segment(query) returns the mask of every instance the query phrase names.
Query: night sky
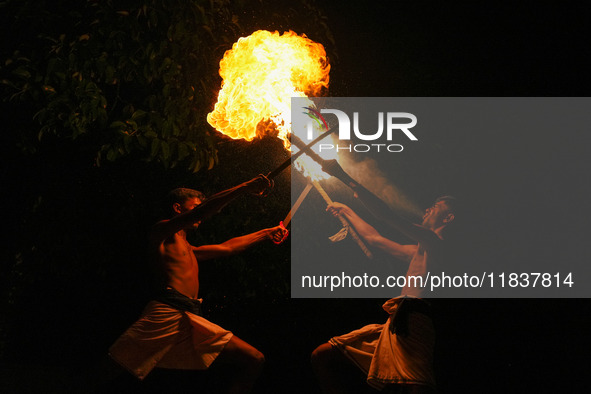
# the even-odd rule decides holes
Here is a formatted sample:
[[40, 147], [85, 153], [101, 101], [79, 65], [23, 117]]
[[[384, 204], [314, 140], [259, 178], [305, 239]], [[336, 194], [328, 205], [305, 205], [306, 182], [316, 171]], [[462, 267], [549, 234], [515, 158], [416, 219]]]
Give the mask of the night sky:
[[[419, 1], [357, 2], [319, 1], [335, 40], [335, 48], [326, 43], [328, 53], [333, 55], [329, 95], [356, 97], [583, 97], [591, 92], [589, 31], [591, 10], [581, 2], [564, 3], [552, 2], [435, 2]], [[526, 259], [560, 267], [561, 261], [588, 265], [591, 255], [587, 247], [590, 187], [588, 149], [591, 138], [586, 132], [558, 129], [550, 135], [540, 135], [531, 129], [515, 135], [442, 134], [424, 142], [423, 156], [406, 156], [400, 160], [401, 170], [390, 178], [421, 208], [429, 206], [434, 196], [454, 193], [465, 201], [472, 228], [471, 248], [489, 263]], [[436, 374], [441, 393], [512, 393], [589, 392], [591, 386], [586, 376], [590, 363], [587, 316], [591, 310], [588, 299], [474, 299], [470, 300], [434, 300], [437, 337]], [[386, 318], [380, 308], [383, 300], [313, 300], [299, 299], [276, 303], [261, 299], [259, 309], [241, 312], [236, 316], [224, 318], [224, 310], [216, 311], [216, 324], [225, 325], [266, 353], [268, 366], [259, 383], [258, 393], [318, 393], [308, 364], [309, 352], [329, 338]], [[177, 382], [176, 391], [185, 392], [193, 376], [155, 374], [145, 387], [130, 381], [119, 382], [122, 392], [157, 392], [172, 376]], [[317, 197], [303, 207], [322, 215], [323, 204]], [[112, 324], [101, 338], [106, 344], [121, 328]], [[336, 196], [347, 202], [352, 198], [342, 187]], [[264, 316], [269, 319], [254, 330], [252, 321]], [[134, 310], [118, 322], [134, 320]], [[236, 168], [231, 163], [220, 163], [221, 168]], [[240, 328], [240, 318], [249, 323]]]

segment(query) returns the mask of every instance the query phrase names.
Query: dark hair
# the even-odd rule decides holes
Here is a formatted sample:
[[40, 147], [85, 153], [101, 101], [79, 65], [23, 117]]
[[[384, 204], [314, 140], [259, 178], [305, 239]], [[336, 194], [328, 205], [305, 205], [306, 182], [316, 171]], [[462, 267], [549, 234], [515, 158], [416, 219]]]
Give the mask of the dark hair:
[[167, 205], [167, 209], [171, 209], [172, 205], [176, 203], [182, 204], [189, 199], [193, 198], [197, 198], [202, 201], [207, 197], [201, 192], [193, 189], [185, 188], [176, 188], [168, 193], [166, 200]]
[[442, 201], [445, 203], [448, 208], [450, 213], [454, 214], [454, 218], [451, 222], [447, 223], [442, 233], [443, 237], [448, 241], [454, 242], [461, 238], [461, 232], [462, 224], [465, 220], [464, 213], [462, 210], [462, 205], [456, 197], [450, 195], [446, 195], [440, 197], [436, 199], [435, 203]]
[[443, 196], [439, 197], [435, 200], [435, 203], [442, 201], [446, 204], [449, 209], [450, 212], [454, 214], [454, 216], [461, 215], [459, 211], [461, 210], [461, 205], [456, 197], [448, 195]]

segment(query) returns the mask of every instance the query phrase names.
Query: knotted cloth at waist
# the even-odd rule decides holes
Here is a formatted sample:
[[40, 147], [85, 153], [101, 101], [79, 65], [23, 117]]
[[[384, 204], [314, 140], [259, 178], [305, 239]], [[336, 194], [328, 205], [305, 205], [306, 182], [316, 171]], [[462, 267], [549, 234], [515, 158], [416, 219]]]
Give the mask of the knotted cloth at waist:
[[431, 317], [431, 307], [429, 303], [423, 299], [411, 297], [400, 297], [388, 301], [383, 307], [391, 315], [389, 328], [391, 332], [403, 337], [408, 335], [408, 320], [411, 313], [420, 313], [425, 315]]
[[179, 292], [175, 289], [171, 287], [167, 287], [167, 288], [158, 293], [154, 300], [161, 302], [181, 311], [189, 312], [202, 317], [201, 299], [194, 299], [190, 298]]

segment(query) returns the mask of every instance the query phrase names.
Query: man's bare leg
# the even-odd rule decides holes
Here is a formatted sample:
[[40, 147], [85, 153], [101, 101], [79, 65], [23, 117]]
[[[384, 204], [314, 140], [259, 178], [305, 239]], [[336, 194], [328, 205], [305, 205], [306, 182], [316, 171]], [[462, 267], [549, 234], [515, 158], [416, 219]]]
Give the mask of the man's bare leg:
[[264, 362], [264, 355], [256, 349], [234, 335], [213, 363], [212, 368], [216, 369], [229, 366], [231, 368], [224, 368], [224, 373], [232, 375], [227, 379], [226, 392], [230, 394], [249, 393], [262, 370]]
[[321, 387], [324, 393], [329, 394], [358, 393], [363, 392], [372, 392], [371, 387], [366, 384], [363, 373], [337, 349], [329, 343], [325, 343], [314, 350], [311, 356], [311, 361], [313, 369], [319, 381]]

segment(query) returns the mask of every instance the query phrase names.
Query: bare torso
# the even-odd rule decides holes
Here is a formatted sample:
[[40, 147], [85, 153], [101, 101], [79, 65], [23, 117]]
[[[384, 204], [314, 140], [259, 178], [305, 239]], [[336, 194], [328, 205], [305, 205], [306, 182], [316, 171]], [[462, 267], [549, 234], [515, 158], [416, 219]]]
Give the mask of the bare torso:
[[183, 294], [194, 299], [198, 298], [199, 285], [199, 281], [198, 277], [199, 271], [197, 260], [191, 246], [186, 239], [184, 231], [175, 234], [162, 242], [158, 247], [158, 263], [161, 265], [162, 271], [166, 277], [165, 280], [166, 285], [172, 287]]
[[407, 295], [417, 297], [422, 297], [422, 288], [413, 286], [408, 279], [412, 276], [421, 277], [425, 278], [428, 269], [427, 264], [427, 251], [419, 245], [414, 255], [413, 255], [406, 275], [407, 279], [406, 285], [403, 289], [401, 295]]
[[[431, 243], [431, 247], [428, 249], [419, 242], [416, 249], [416, 252], [412, 255], [406, 276], [407, 280], [407, 284], [404, 288], [401, 295], [406, 295], [418, 297], [422, 297], [426, 295], [428, 284], [423, 282], [427, 279], [430, 274], [440, 274], [444, 271], [444, 267], [449, 267], [450, 259], [450, 254], [449, 245], [442, 241], [438, 243]], [[418, 281], [415, 287], [415, 280], [409, 280], [410, 277], [422, 277], [423, 279]], [[438, 238], [442, 240], [441, 236], [437, 234]], [[431, 288], [431, 294], [433, 293]]]

